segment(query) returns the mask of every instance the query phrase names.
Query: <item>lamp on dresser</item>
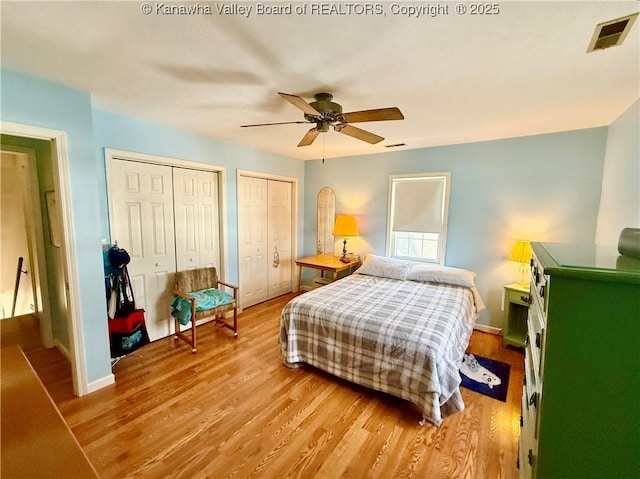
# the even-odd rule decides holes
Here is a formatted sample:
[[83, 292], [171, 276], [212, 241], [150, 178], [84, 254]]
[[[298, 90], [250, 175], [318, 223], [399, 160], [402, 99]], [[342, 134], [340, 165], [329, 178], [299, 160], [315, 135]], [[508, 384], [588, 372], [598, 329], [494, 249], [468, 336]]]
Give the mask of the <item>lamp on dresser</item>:
[[358, 236], [358, 232], [355, 217], [351, 215], [337, 215], [332, 233], [335, 236], [340, 236], [345, 237], [343, 241], [343, 253], [340, 259], [343, 263], [348, 263], [349, 261], [346, 257], [347, 251], [346, 247], [347, 241], [346, 237], [351, 236]]

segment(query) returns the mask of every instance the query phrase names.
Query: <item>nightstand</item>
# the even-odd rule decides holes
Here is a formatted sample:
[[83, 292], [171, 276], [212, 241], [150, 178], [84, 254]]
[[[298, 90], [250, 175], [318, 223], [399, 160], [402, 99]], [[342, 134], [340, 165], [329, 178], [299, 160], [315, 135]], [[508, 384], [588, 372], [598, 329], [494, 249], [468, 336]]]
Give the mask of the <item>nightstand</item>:
[[329, 254], [324, 254], [308, 257], [296, 260], [296, 264], [299, 268], [298, 275], [298, 292], [300, 291], [302, 274], [302, 268], [310, 268], [319, 270], [323, 273], [328, 272], [334, 275], [344, 272], [344, 274], [351, 274], [362, 263], [357, 259], [350, 260], [348, 263], [341, 262], [339, 257]]
[[527, 318], [530, 301], [530, 295], [529, 284], [514, 283], [504, 286], [504, 293], [503, 306], [504, 312], [503, 345], [509, 345], [517, 347], [524, 348], [527, 334]]

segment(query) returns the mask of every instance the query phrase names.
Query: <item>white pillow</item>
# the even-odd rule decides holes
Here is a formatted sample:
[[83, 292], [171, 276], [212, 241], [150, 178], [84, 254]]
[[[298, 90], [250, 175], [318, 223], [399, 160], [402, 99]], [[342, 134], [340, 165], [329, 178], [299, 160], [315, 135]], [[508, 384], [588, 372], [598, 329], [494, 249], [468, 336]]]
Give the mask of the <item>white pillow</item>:
[[474, 281], [475, 273], [468, 270], [432, 264], [413, 264], [406, 276], [406, 280], [441, 283], [463, 286], [471, 288], [475, 286]]
[[356, 272], [360, 274], [400, 280], [404, 280], [410, 268], [414, 263], [409, 261], [369, 254], [365, 258], [363, 264]]

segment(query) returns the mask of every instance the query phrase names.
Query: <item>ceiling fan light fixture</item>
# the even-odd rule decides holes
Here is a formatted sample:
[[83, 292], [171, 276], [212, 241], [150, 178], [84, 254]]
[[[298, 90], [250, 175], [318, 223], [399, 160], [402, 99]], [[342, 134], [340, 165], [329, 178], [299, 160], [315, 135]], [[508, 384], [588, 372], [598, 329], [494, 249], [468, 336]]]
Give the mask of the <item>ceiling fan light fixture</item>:
[[316, 129], [320, 132], [325, 133], [329, 131], [330, 123], [329, 121], [323, 121], [325, 120], [317, 122], [317, 124]]

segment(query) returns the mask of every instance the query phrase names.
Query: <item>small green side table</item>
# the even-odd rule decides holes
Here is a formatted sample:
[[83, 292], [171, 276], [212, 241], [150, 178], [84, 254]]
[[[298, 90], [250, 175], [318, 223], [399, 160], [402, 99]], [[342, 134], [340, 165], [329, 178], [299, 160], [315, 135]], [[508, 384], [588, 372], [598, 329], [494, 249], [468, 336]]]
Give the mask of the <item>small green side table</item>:
[[503, 346], [509, 345], [517, 347], [524, 348], [527, 334], [527, 318], [530, 301], [530, 295], [529, 284], [518, 283], [514, 283], [504, 286], [504, 313]]

